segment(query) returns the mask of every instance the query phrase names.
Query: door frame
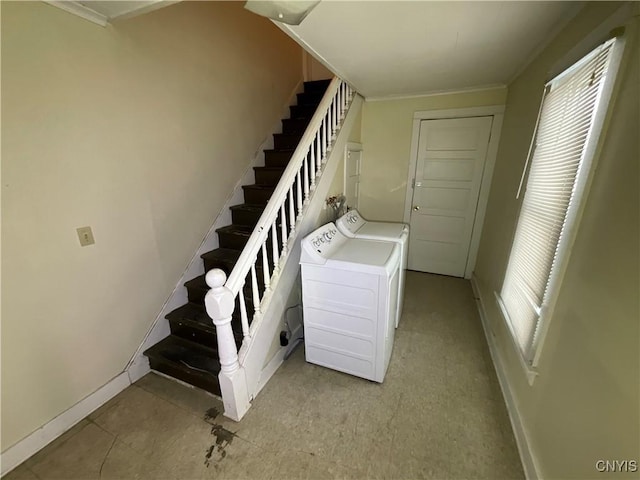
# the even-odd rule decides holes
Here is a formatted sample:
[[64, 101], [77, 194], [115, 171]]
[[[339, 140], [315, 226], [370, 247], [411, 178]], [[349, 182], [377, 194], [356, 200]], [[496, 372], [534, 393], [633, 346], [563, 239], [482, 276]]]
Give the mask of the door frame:
[[493, 116], [489, 141], [480, 188], [467, 261], [463, 278], [470, 279], [475, 266], [489, 194], [498, 148], [505, 107], [504, 105], [491, 105], [487, 106], [453, 109], [420, 111], [416, 111], [413, 116], [413, 123], [411, 149], [408, 172], [403, 221], [410, 224], [410, 218], [414, 188], [412, 183], [415, 178], [417, 162], [420, 125], [423, 120], [434, 120]]

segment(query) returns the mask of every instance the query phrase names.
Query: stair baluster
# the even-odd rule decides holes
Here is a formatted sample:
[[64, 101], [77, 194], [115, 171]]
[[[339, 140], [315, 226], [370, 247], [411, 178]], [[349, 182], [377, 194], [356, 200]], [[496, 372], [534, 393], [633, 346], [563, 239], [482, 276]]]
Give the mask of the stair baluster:
[[288, 245], [287, 224], [286, 211], [285, 207], [286, 201], [281, 206], [280, 218], [281, 220], [280, 224], [281, 226], [281, 238], [282, 244], [281, 243], [282, 252], [282, 256], [286, 256], [288, 252]]
[[314, 144], [315, 142], [315, 138], [312, 142], [309, 155], [310, 157], [310, 188], [311, 190], [315, 189], [316, 177], [316, 161]]
[[251, 286], [252, 292], [252, 297], [254, 308], [254, 312], [256, 316], [261, 314], [260, 304], [260, 300], [258, 286], [257, 275], [255, 266], [257, 261], [257, 256], [250, 268], [251, 272], [252, 288]]
[[[241, 322], [243, 333], [243, 339], [250, 337], [248, 317], [245, 298], [243, 293], [238, 295], [240, 306]], [[245, 288], [246, 282], [243, 282], [242, 286], [240, 291], [242, 292]]]
[[304, 205], [308, 204], [309, 196], [309, 155], [308, 153], [304, 156], [303, 163], [303, 171], [304, 191]]
[[321, 150], [321, 133], [319, 130], [316, 134], [315, 141], [316, 154], [317, 162], [317, 166], [316, 177], [320, 177], [322, 170], [322, 166], [325, 162], [327, 160], [322, 159]]
[[299, 170], [297, 173], [296, 180], [297, 202], [297, 212], [298, 212], [297, 216], [298, 220], [302, 215], [303, 203], [302, 197], [301, 176], [300, 171]]
[[279, 250], [276, 221], [271, 225], [272, 243], [272, 253], [273, 267], [274, 265], [273, 271], [273, 275], [277, 274], [280, 270], [279, 261]]
[[290, 232], [288, 238], [295, 233], [295, 226], [296, 218], [294, 210], [294, 202], [293, 185], [289, 190], [288, 196], [289, 200], [288, 205], [289, 203], [289, 221], [290, 223], [289, 228]]
[[327, 155], [327, 148], [328, 144], [327, 135], [327, 114], [325, 114], [322, 121], [322, 135], [323, 139], [322, 144], [322, 153], [323, 161], [326, 161]]
[[266, 244], [267, 238], [266, 236], [261, 246], [262, 258], [263, 273], [263, 277], [265, 288], [265, 293], [271, 291], [271, 278]]

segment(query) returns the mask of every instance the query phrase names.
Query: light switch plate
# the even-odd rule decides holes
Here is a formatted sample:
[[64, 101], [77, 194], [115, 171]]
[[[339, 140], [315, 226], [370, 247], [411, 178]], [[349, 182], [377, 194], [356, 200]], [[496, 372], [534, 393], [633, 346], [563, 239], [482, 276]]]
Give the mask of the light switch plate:
[[83, 227], [77, 228], [77, 232], [81, 247], [82, 246], [86, 246], [91, 245], [95, 243], [94, 237], [90, 226]]

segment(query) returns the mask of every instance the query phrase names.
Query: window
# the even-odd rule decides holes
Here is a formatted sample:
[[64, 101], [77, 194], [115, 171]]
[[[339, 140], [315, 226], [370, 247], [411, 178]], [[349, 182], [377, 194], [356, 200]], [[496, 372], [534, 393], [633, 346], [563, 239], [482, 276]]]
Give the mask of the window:
[[577, 219], [580, 204], [587, 182], [597, 142], [611, 90], [613, 73], [617, 68], [620, 41], [611, 38], [546, 84], [538, 121], [520, 186], [519, 197], [524, 194], [502, 289], [497, 299], [527, 368], [536, 366], [541, 341], [544, 336]]

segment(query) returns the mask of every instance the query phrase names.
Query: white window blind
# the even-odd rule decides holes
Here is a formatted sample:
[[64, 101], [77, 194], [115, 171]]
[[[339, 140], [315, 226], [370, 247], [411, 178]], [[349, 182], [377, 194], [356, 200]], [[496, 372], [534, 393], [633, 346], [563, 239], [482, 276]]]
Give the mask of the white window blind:
[[568, 213], [580, 198], [576, 188], [582, 176], [587, 173], [583, 164], [585, 149], [592, 131], [595, 117], [615, 40], [611, 39], [603, 44], [547, 84], [528, 161], [529, 170], [522, 204], [502, 289], [499, 299], [515, 340], [527, 362], [531, 365], [537, 339], [549, 298], [549, 286], [559, 262], [559, 247], [565, 234]]

